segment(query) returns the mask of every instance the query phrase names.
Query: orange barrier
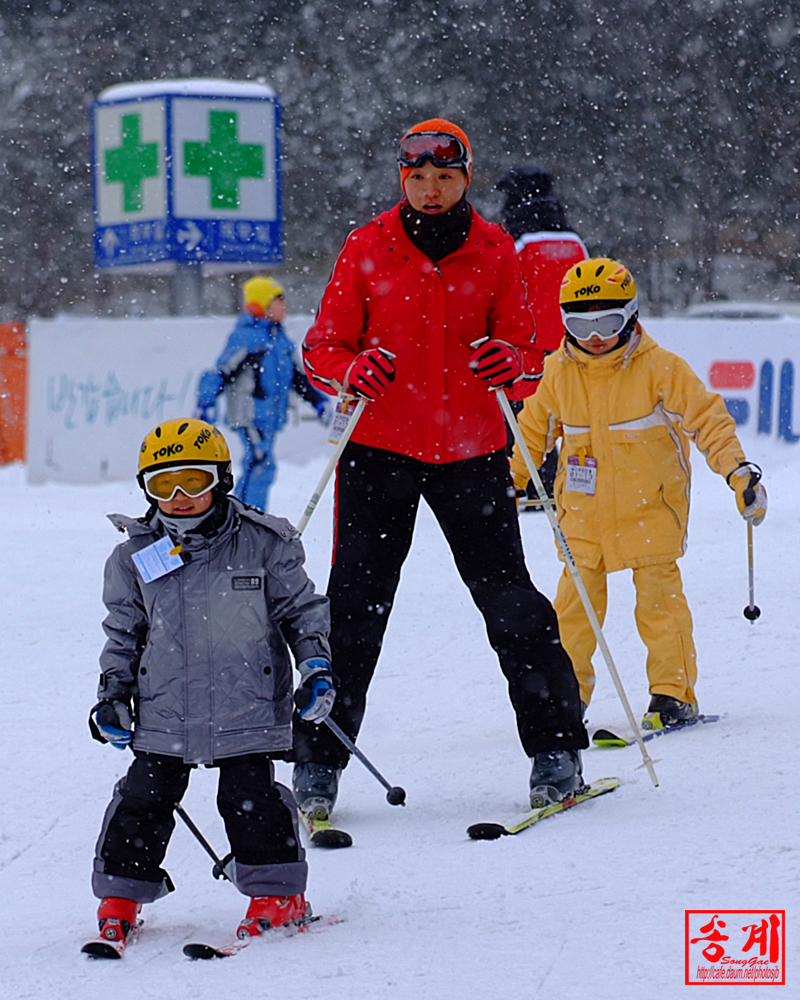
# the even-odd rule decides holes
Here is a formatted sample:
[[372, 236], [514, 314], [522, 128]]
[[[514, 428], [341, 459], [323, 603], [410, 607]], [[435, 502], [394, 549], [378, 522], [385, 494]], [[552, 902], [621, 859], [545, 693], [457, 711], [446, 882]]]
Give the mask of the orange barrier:
[[27, 365], [25, 332], [23, 322], [0, 323], [0, 464], [25, 460], [26, 399]]

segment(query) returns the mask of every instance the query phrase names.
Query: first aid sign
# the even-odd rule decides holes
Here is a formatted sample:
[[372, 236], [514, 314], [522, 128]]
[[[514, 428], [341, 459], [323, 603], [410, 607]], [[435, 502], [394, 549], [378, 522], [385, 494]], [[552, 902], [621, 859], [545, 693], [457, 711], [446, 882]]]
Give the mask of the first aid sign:
[[119, 85], [105, 90], [93, 107], [93, 178], [95, 225], [95, 263], [102, 268], [155, 264], [160, 262], [199, 263], [207, 262], [274, 263], [282, 261], [282, 231], [279, 159], [279, 106], [273, 91], [261, 84], [190, 80]]

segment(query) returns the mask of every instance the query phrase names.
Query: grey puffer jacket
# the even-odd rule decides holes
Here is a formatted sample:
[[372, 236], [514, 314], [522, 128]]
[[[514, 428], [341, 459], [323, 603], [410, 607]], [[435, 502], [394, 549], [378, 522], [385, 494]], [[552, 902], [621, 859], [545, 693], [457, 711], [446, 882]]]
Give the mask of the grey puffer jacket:
[[281, 751], [291, 747], [293, 677], [289, 649], [297, 663], [316, 655], [330, 659], [328, 598], [316, 593], [303, 568], [304, 554], [298, 533], [288, 521], [255, 511], [230, 497], [226, 520], [210, 538], [194, 532], [183, 537], [185, 565], [149, 583], [144, 583], [132, 559], [133, 553], [151, 544], [166, 532], [155, 514], [147, 521], [111, 514], [112, 523], [131, 537], [113, 551], [106, 564], [103, 600], [109, 612], [103, 624], [108, 639], [102, 653], [99, 698], [133, 701], [135, 728], [133, 746], [139, 750], [181, 757], [188, 763], [211, 763], [216, 759], [249, 753]]

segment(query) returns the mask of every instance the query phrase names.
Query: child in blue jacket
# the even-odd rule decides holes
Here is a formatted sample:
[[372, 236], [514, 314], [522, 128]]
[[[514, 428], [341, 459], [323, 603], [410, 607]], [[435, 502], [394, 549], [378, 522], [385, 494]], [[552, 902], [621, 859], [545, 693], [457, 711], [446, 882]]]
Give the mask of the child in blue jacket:
[[245, 450], [242, 474], [233, 493], [246, 503], [266, 512], [269, 490], [275, 476], [274, 437], [285, 425], [291, 390], [315, 408], [320, 419], [324, 419], [326, 397], [312, 387], [294, 360], [294, 345], [283, 329], [286, 307], [283, 287], [270, 277], [256, 276], [243, 285], [244, 309], [214, 369], [204, 373], [199, 384], [197, 404], [200, 418], [214, 424], [217, 397], [224, 391], [227, 403], [227, 422], [241, 437]]

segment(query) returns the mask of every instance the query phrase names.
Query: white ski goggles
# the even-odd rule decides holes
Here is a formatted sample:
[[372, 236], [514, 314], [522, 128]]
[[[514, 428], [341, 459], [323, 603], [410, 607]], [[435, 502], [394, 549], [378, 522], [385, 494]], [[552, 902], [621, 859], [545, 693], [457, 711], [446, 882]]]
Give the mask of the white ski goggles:
[[578, 340], [585, 341], [596, 335], [604, 340], [612, 338], [620, 334], [638, 309], [638, 301], [635, 296], [626, 306], [586, 313], [567, 312], [562, 306], [561, 312], [564, 326], [568, 333]]
[[197, 466], [181, 466], [157, 469], [143, 474], [143, 487], [148, 496], [157, 501], [170, 501], [180, 492], [189, 497], [198, 497], [210, 490], [220, 481], [216, 465], [199, 465]]

